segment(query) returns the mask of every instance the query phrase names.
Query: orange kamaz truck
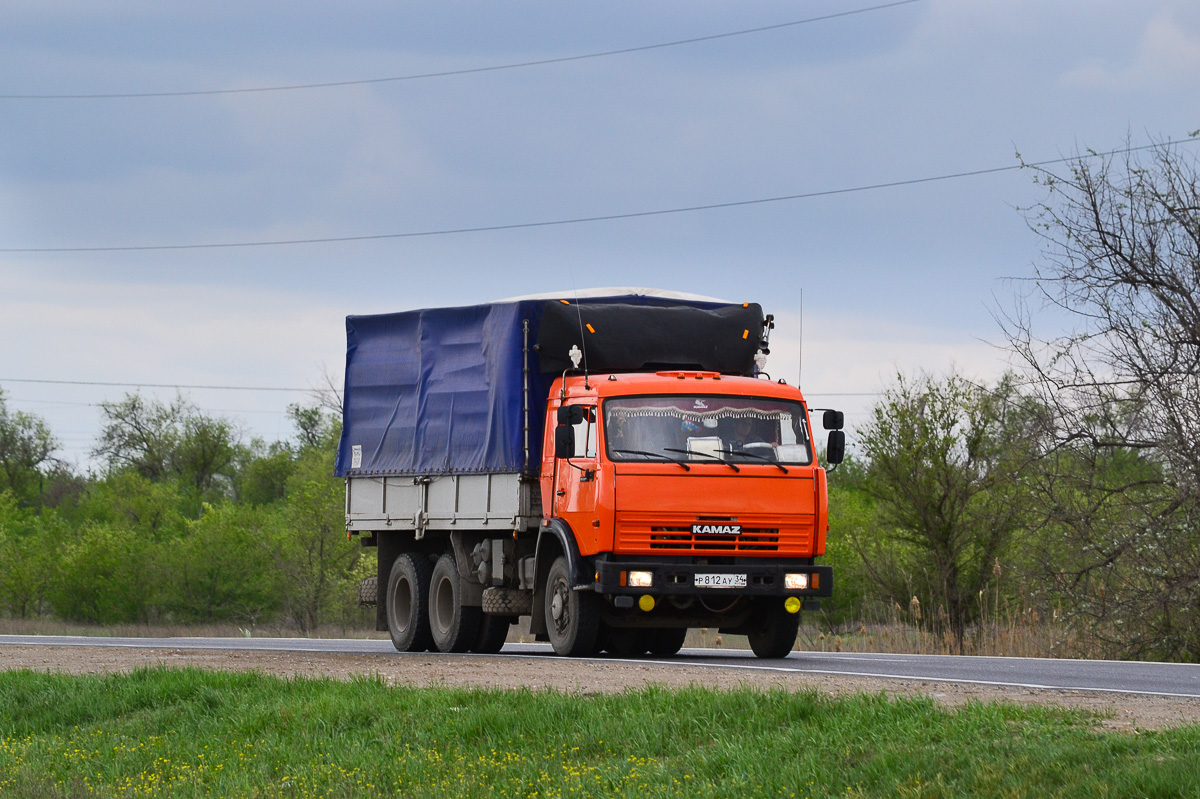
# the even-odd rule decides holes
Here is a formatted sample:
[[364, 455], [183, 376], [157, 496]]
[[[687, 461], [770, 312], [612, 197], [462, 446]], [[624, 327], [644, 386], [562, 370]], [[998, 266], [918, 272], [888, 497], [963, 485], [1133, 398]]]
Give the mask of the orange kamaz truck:
[[[636, 291], [600, 292], [600, 296], [533, 297], [474, 306], [348, 317], [344, 417], [337, 472], [346, 478], [346, 530], [377, 553], [377, 576], [364, 585], [363, 600], [376, 603], [377, 623], [400, 651], [497, 652], [519, 616], [530, 616], [530, 631], [562, 655], [674, 655], [690, 627], [704, 627], [747, 636], [756, 656], [777, 659], [793, 650], [802, 609], [813, 609], [833, 590], [833, 568], [816, 562], [823, 553], [828, 526], [826, 472], [818, 462], [809, 409], [799, 389], [769, 377], [761, 368], [773, 322], [758, 306]], [[826, 462], [838, 463], [845, 448], [841, 413], [825, 410]]]

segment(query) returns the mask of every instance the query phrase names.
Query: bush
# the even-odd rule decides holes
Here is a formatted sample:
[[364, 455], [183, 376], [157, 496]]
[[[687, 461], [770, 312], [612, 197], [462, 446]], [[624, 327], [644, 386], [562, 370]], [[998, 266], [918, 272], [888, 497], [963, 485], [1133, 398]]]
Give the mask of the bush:
[[109, 524], [88, 524], [78, 539], [63, 546], [58, 554], [59, 576], [50, 592], [51, 605], [57, 614], [63, 619], [104, 624], [147, 621], [157, 589], [151, 546], [138, 532], [128, 527]]
[[277, 509], [226, 504], [219, 506], [207, 506], [200, 519], [189, 523], [186, 534], [162, 554], [166, 578], [162, 600], [163, 609], [183, 621], [196, 622], [235, 621], [253, 624], [271, 616], [278, 607], [280, 588], [269, 545], [270, 538], [279, 523]]

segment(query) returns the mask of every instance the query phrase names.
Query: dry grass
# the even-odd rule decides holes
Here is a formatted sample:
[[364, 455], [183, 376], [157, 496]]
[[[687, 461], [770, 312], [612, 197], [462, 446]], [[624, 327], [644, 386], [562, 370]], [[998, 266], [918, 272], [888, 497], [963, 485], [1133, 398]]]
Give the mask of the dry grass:
[[190, 625], [176, 624], [125, 624], [104, 626], [68, 622], [46, 617], [34, 619], [22, 619], [0, 618], [0, 635], [50, 635], [116, 637], [252, 637], [372, 638], [385, 636], [368, 627], [350, 627], [339, 625], [324, 627], [307, 636], [298, 632], [294, 626], [283, 623], [245, 627], [230, 623]]
[[[1104, 658], [1103, 653], [1060, 624], [1038, 620], [1035, 614], [1004, 622], [986, 622], [969, 630], [961, 654], [949, 633], [915, 625], [899, 620], [845, 624], [833, 630], [808, 624], [801, 627], [796, 648], [801, 651], [916, 654], [960, 654], [1003, 657]], [[302, 637], [289, 625], [262, 625], [247, 629], [234, 624], [184, 625], [124, 625], [102, 626], [78, 624], [43, 618], [39, 619], [0, 619], [0, 634], [21, 635], [61, 635], [117, 637]], [[686, 647], [749, 649], [745, 636], [722, 634], [714, 629], [694, 629], [689, 632]], [[367, 627], [354, 628], [331, 626], [308, 636], [315, 638], [382, 638], [387, 636]], [[532, 642], [526, 618], [510, 634], [510, 641]]]
[[811, 651], [836, 652], [859, 652], [948, 655], [953, 654], [1005, 657], [1097, 658], [1102, 654], [1081, 642], [1076, 635], [1062, 626], [1050, 623], [1026, 624], [1017, 622], [1001, 623], [985, 623], [967, 632], [961, 653], [952, 634], [947, 631], [935, 631], [898, 622], [848, 624], [844, 632], [834, 633], [802, 628], [798, 642], [798, 648]]

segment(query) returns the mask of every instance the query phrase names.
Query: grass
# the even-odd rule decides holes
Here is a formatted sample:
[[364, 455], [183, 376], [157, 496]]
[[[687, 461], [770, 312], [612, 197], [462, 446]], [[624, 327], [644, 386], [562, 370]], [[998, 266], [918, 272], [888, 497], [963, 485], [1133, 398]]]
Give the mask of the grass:
[[630, 796], [941, 797], [962, 796], [1195, 796], [1200, 779], [1200, 726], [1137, 735], [1096, 731], [1096, 716], [1059, 709], [992, 704], [945, 710], [924, 699], [888, 699], [881, 695], [836, 699], [811, 693], [645, 689], [612, 696], [548, 692], [398, 688], [368, 677], [347, 682], [157, 668], [125, 675], [73, 676], [23, 671], [0, 673], [0, 795], [26, 797], [295, 797], [456, 796], [539, 797]]

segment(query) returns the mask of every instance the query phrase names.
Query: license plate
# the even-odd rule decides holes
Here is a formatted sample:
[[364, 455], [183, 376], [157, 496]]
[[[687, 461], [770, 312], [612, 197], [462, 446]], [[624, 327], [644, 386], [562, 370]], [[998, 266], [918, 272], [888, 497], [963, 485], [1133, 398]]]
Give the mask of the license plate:
[[743, 588], [747, 586], [747, 577], [746, 573], [736, 574], [696, 573], [694, 577], [694, 586], [708, 588]]

